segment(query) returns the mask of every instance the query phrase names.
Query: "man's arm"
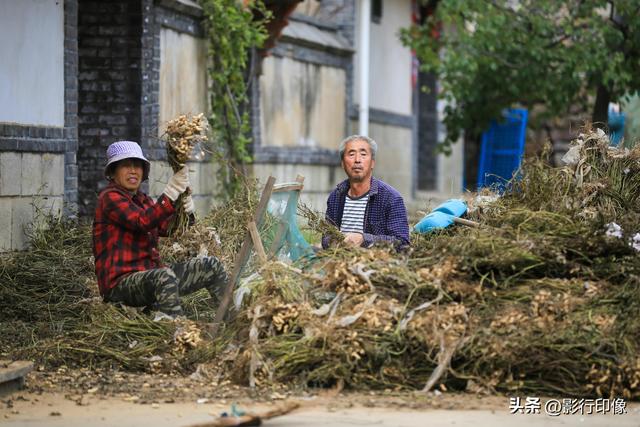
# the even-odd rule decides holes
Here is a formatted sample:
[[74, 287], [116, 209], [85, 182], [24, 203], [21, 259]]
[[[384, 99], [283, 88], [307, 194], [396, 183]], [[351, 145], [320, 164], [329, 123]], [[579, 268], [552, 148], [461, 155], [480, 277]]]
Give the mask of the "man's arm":
[[407, 214], [406, 208], [403, 200], [401, 196], [396, 195], [390, 204], [388, 218], [386, 227], [389, 234], [376, 235], [368, 233], [363, 233], [363, 247], [369, 247], [378, 242], [383, 241], [392, 242], [399, 248], [405, 247], [410, 245], [409, 230]]

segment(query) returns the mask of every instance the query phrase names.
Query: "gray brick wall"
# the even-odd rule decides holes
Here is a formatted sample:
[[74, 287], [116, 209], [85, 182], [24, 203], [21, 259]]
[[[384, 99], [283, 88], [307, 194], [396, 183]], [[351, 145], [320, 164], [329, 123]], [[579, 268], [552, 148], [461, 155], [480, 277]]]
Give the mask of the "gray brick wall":
[[65, 142], [64, 171], [64, 200], [65, 208], [64, 212], [68, 215], [77, 214], [78, 188], [78, 171], [76, 154], [78, 147], [78, 34], [77, 26], [78, 18], [78, 0], [65, 0], [64, 6], [65, 22], [64, 26], [65, 36], [64, 46], [65, 104], [65, 117], [64, 138]]
[[164, 146], [158, 138], [159, 100], [160, 58], [160, 27], [157, 23], [156, 12], [153, 0], [143, 0], [144, 18], [142, 24], [142, 29], [141, 94], [141, 144], [149, 159], [156, 160], [165, 158]]
[[103, 176], [106, 147], [112, 142], [122, 139], [141, 141], [141, 82], [143, 5], [141, 1], [118, 0], [80, 0], [78, 11], [78, 136], [77, 164], [79, 184], [78, 201], [80, 215], [92, 216], [97, 193], [106, 183]]
[[[79, 122], [78, 173], [80, 183], [79, 194], [79, 210], [81, 215], [91, 216], [95, 205], [96, 195], [106, 184], [103, 174], [105, 151], [110, 143], [120, 139], [129, 139], [139, 142], [149, 160], [164, 160], [166, 156], [164, 145], [158, 137], [160, 62], [160, 29], [164, 26], [199, 37], [203, 34], [200, 24], [201, 11], [198, 7], [188, 6], [174, 0], [81, 0], [78, 14], [79, 80]], [[142, 191], [149, 191], [148, 183], [144, 183]]]

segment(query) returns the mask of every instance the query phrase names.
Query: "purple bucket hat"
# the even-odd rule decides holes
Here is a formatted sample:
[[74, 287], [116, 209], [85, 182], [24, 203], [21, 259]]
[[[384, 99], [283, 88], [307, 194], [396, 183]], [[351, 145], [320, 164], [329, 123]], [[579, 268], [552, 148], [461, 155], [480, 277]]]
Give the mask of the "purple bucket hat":
[[107, 162], [104, 169], [105, 177], [109, 178], [107, 174], [108, 172], [109, 166], [123, 159], [134, 158], [139, 159], [143, 161], [143, 181], [148, 179], [150, 167], [150, 163], [144, 156], [141, 148], [138, 143], [131, 141], [118, 141], [109, 145], [106, 152], [107, 156]]

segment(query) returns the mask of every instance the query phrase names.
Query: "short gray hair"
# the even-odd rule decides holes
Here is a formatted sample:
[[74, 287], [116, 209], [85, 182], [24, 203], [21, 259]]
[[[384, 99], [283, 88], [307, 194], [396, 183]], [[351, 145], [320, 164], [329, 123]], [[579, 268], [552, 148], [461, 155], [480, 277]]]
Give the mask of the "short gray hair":
[[367, 136], [361, 135], [351, 135], [346, 138], [341, 142], [339, 146], [339, 150], [340, 158], [342, 159], [344, 155], [345, 148], [347, 143], [354, 141], [361, 140], [367, 142], [369, 145], [371, 150], [372, 158], [375, 160], [377, 149], [377, 143], [371, 138]]

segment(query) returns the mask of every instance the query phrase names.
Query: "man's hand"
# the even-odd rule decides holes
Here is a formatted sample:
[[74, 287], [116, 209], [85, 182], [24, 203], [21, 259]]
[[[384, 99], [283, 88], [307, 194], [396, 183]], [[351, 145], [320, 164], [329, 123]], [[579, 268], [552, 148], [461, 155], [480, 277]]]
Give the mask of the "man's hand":
[[359, 233], [343, 233], [345, 234], [344, 243], [348, 245], [349, 246], [359, 246], [363, 243], [364, 239], [363, 235]]

